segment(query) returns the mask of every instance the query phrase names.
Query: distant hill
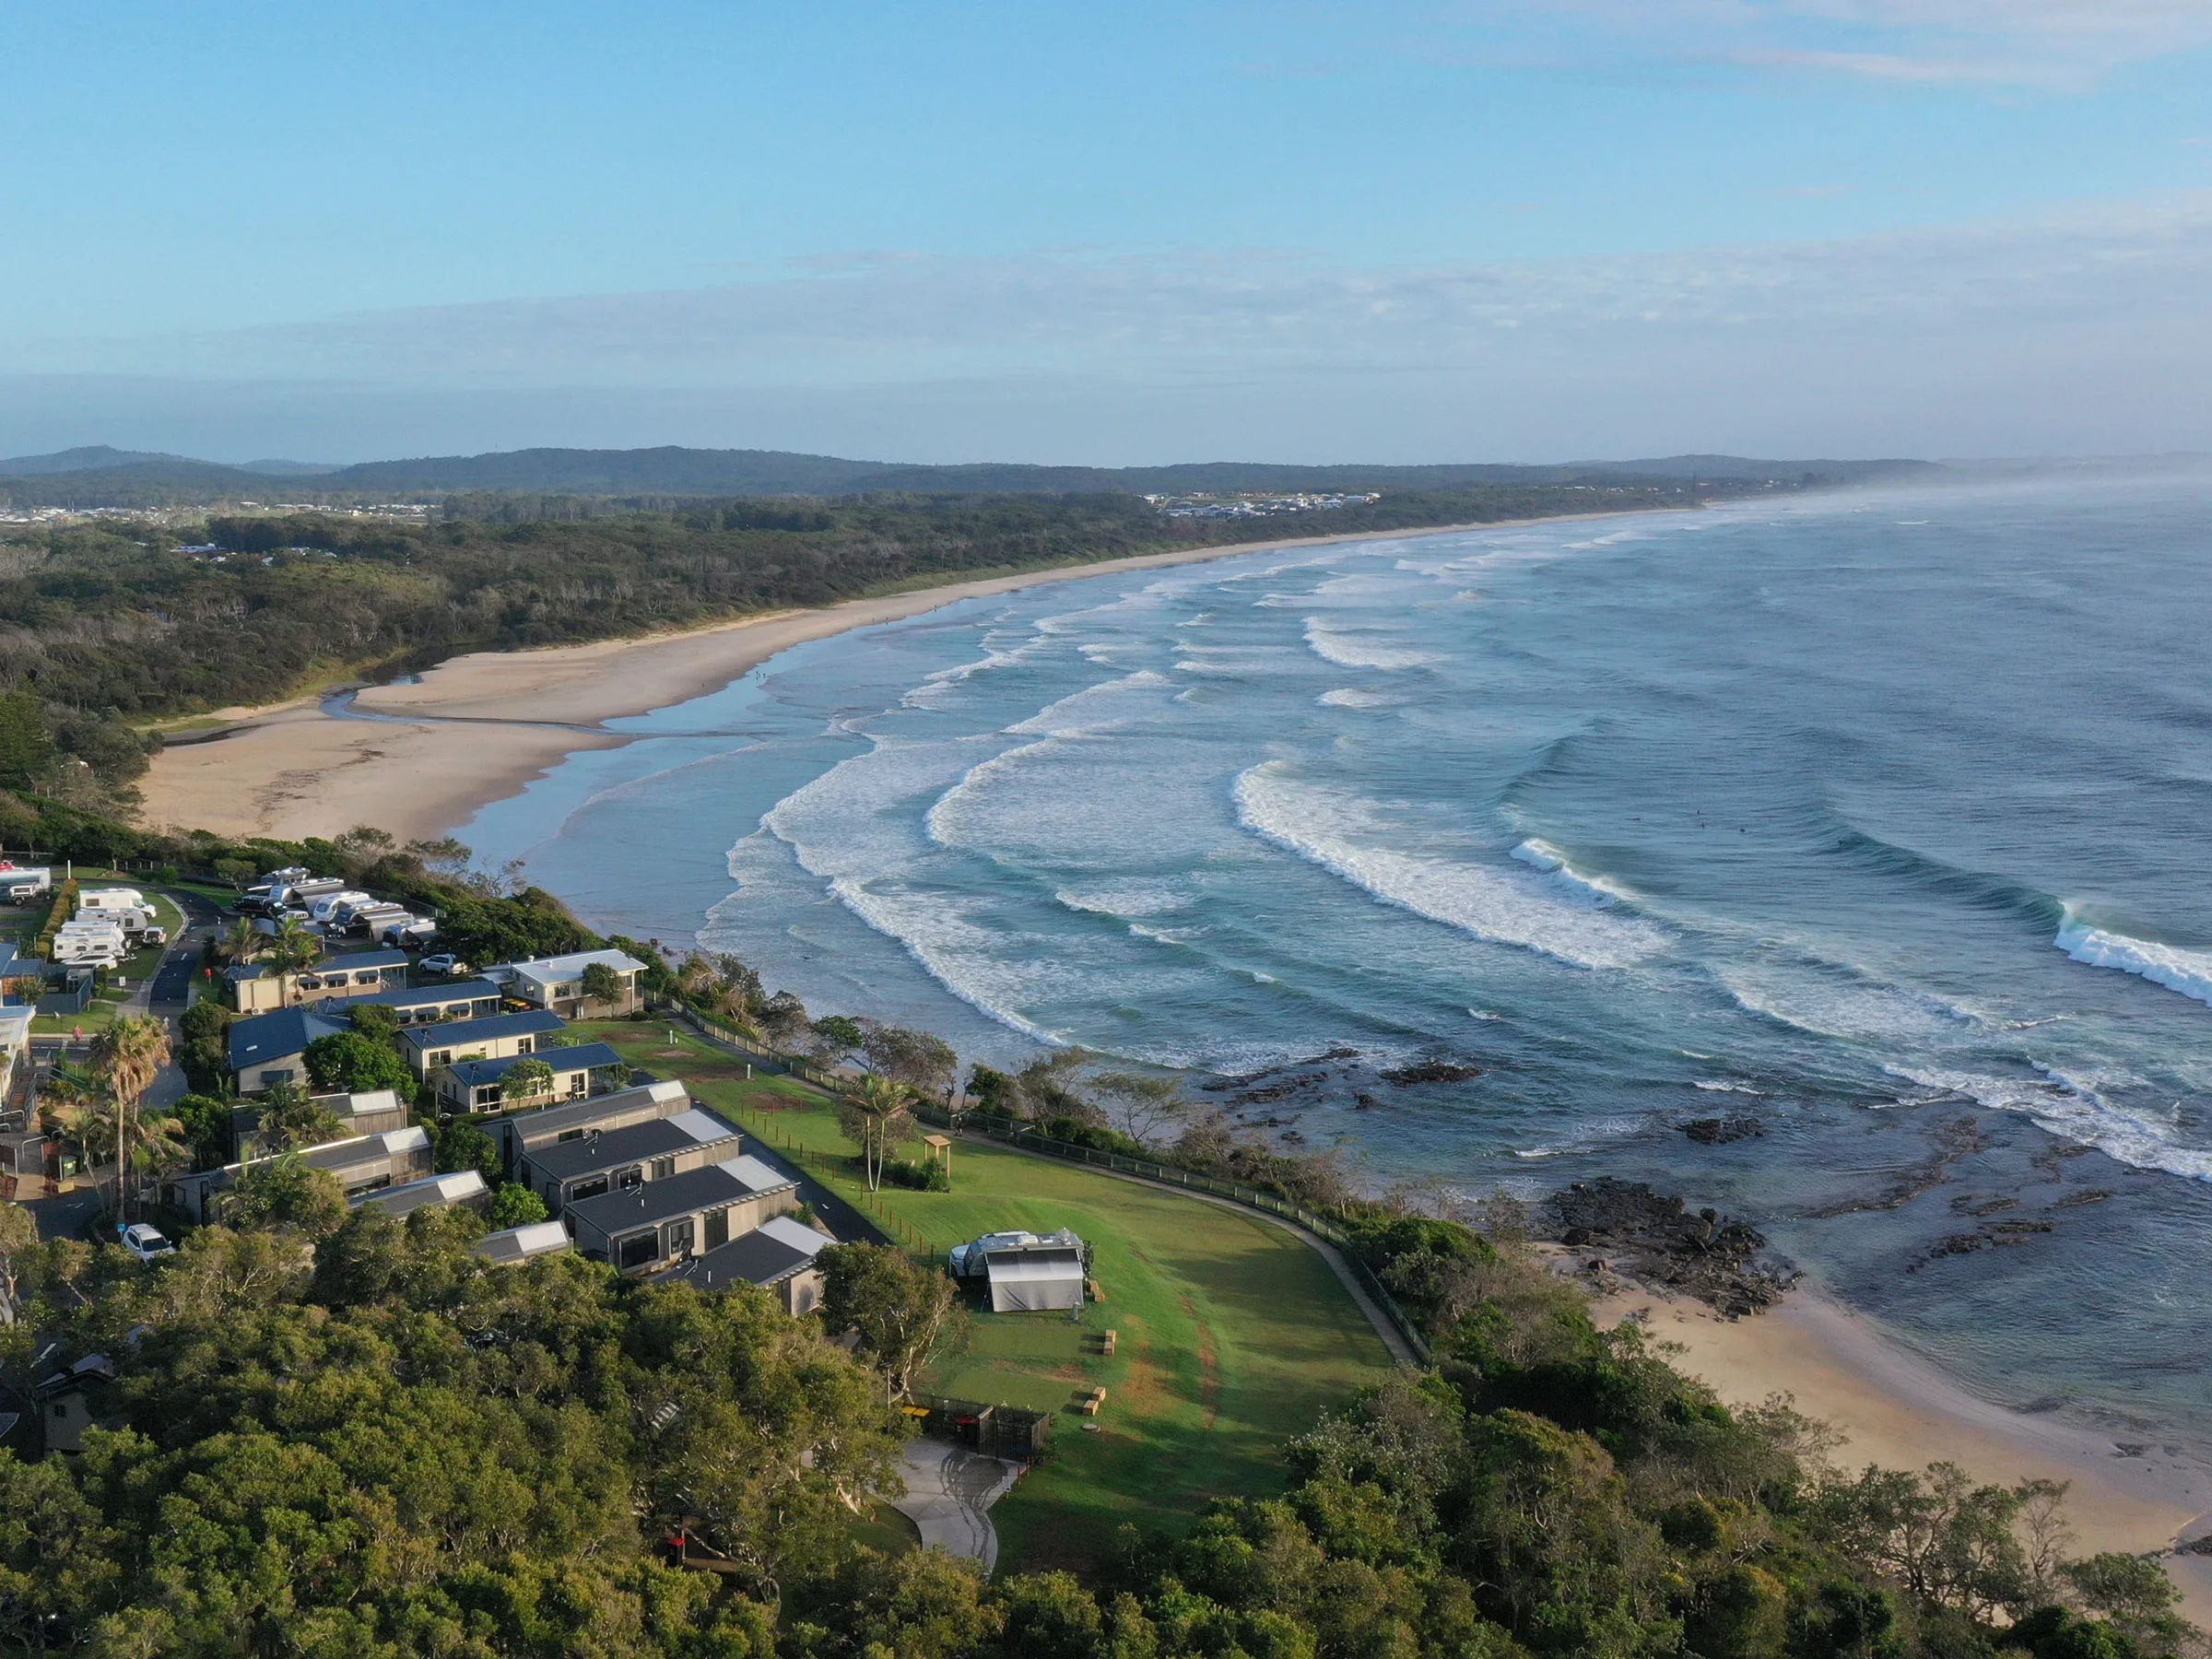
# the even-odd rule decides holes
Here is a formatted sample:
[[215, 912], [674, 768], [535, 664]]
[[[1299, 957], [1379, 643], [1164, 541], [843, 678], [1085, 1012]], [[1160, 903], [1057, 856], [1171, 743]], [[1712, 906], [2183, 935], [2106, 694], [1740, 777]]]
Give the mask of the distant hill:
[[74, 448], [51, 453], [0, 460], [0, 477], [26, 477], [107, 469], [144, 463], [183, 461], [187, 458], [159, 453], [125, 451], [102, 444]]
[[171, 507], [259, 499], [359, 501], [458, 492], [657, 499], [761, 495], [837, 496], [862, 493], [1100, 493], [1175, 494], [1314, 490], [1396, 492], [1640, 478], [1854, 482], [1943, 471], [1932, 463], [1905, 460], [1767, 460], [1714, 455], [1542, 465], [1444, 465], [1194, 463], [1156, 467], [1111, 468], [988, 463], [937, 465], [873, 462], [788, 452], [667, 447], [633, 450], [542, 449], [375, 462], [333, 468], [279, 459], [231, 466], [176, 456], [91, 446], [0, 462], [0, 496], [18, 505]]
[[1656, 461], [1594, 462], [1550, 465], [1197, 463], [1159, 467], [1110, 468], [982, 463], [949, 465], [867, 462], [787, 452], [671, 448], [624, 451], [553, 449], [371, 463], [339, 469], [320, 478], [319, 488], [347, 490], [503, 491], [605, 495], [844, 494], [867, 491], [1173, 493], [1310, 489], [1434, 489], [1492, 484], [1558, 483], [1583, 476], [1799, 479], [1809, 472], [1841, 482], [1938, 468], [1916, 461], [1770, 461], [1722, 456], [1683, 456]]

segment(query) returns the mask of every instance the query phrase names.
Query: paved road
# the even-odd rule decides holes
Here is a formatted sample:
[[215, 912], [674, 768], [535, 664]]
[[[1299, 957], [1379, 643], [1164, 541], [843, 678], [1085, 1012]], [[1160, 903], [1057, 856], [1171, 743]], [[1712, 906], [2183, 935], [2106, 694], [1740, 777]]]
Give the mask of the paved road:
[[900, 1470], [907, 1493], [891, 1506], [914, 1522], [924, 1547], [939, 1546], [950, 1554], [981, 1560], [987, 1575], [995, 1567], [999, 1538], [986, 1512], [1013, 1484], [1022, 1471], [1019, 1465], [931, 1440], [917, 1438], [903, 1447]]

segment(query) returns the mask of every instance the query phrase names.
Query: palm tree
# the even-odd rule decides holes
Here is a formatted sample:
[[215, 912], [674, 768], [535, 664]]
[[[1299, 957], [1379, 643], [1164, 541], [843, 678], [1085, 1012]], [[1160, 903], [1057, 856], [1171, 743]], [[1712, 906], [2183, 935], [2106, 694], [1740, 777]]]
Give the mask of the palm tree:
[[147, 1155], [147, 1161], [161, 1161], [183, 1149], [168, 1131], [166, 1118], [156, 1119], [151, 1125], [136, 1108], [171, 1056], [170, 1035], [165, 1022], [149, 1016], [121, 1017], [94, 1038], [88, 1059], [88, 1070], [100, 1081], [115, 1104], [119, 1213], [127, 1209], [129, 1157], [135, 1141]]
[[311, 966], [322, 958], [323, 940], [296, 918], [287, 917], [280, 921], [266, 947], [266, 953], [281, 977], [283, 1000], [288, 1004], [293, 994], [293, 977], [299, 970]]
[[115, 1211], [127, 1219], [130, 1161], [135, 1151], [143, 1164], [162, 1165], [184, 1155], [167, 1115], [147, 1117], [139, 1103], [171, 1054], [166, 1025], [148, 1016], [121, 1018], [96, 1036], [83, 1068], [57, 1066], [46, 1085], [69, 1137], [77, 1145], [88, 1165], [96, 1168], [112, 1159], [116, 1167]]
[[226, 960], [235, 965], [242, 965], [260, 956], [266, 947], [267, 936], [260, 932], [250, 918], [240, 916], [218, 942], [218, 949]]
[[862, 1147], [865, 1182], [871, 1192], [878, 1191], [890, 1143], [905, 1138], [912, 1130], [912, 1091], [905, 1085], [882, 1076], [871, 1075], [863, 1079], [859, 1095], [841, 1098], [838, 1112], [844, 1133]]

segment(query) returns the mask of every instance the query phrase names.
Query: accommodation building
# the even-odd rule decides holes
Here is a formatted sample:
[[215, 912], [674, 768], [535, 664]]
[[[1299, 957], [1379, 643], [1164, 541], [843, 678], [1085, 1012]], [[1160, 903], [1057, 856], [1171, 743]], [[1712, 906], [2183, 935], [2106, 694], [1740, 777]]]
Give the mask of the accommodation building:
[[335, 998], [368, 997], [404, 991], [409, 957], [403, 951], [370, 951], [333, 957], [289, 975], [290, 994], [287, 996], [286, 977], [263, 963], [237, 964], [226, 970], [223, 976], [232, 1007], [241, 1014], [263, 1013], [292, 1004], [319, 1002]]
[[[350, 1139], [407, 1127], [410, 1116], [408, 1108], [393, 1089], [315, 1095], [312, 1100], [338, 1119], [339, 1130], [333, 1139]], [[232, 1151], [239, 1158], [260, 1156], [264, 1149], [257, 1134], [261, 1117], [260, 1108], [249, 1103], [233, 1107], [231, 1114]]]
[[797, 1207], [797, 1182], [753, 1156], [746, 1155], [620, 1191], [569, 1204], [561, 1218], [581, 1252], [594, 1259], [609, 1261], [625, 1273], [644, 1274], [727, 1243], [777, 1215], [789, 1214]]
[[[483, 977], [500, 984], [506, 994], [515, 1000], [573, 1018], [623, 1017], [641, 1007], [637, 980], [647, 965], [619, 950], [602, 949], [496, 965], [483, 970]], [[610, 969], [621, 989], [614, 997], [590, 998], [582, 991], [584, 971], [596, 963]]]
[[523, 1153], [514, 1164], [514, 1179], [539, 1194], [556, 1216], [572, 1202], [665, 1178], [734, 1157], [741, 1150], [739, 1131], [712, 1113], [695, 1109], [609, 1130], [594, 1128], [574, 1137], [544, 1144]]
[[609, 1132], [653, 1119], [675, 1115], [690, 1108], [688, 1090], [677, 1080], [663, 1080], [585, 1100], [519, 1111], [484, 1124], [499, 1145], [503, 1160], [512, 1168], [534, 1148], [581, 1138], [593, 1131]]
[[501, 1057], [459, 1060], [433, 1070], [431, 1077], [441, 1110], [449, 1112], [483, 1112], [499, 1110], [504, 1102], [506, 1076], [524, 1059], [539, 1059], [554, 1072], [552, 1088], [531, 1095], [530, 1099], [572, 1100], [590, 1096], [595, 1080], [628, 1075], [628, 1064], [617, 1051], [603, 1042], [545, 1048]]
[[83, 1452], [85, 1432], [95, 1426], [108, 1387], [116, 1379], [117, 1368], [107, 1355], [94, 1352], [50, 1372], [33, 1383], [32, 1393], [41, 1421], [45, 1451], [76, 1456]]
[[499, 1015], [502, 1005], [500, 989], [484, 979], [476, 979], [445, 984], [384, 991], [339, 998], [327, 1006], [347, 1012], [368, 1004], [391, 1007], [402, 1028], [444, 1021], [458, 1022], [472, 1021]]
[[[434, 1173], [431, 1142], [428, 1130], [414, 1126], [325, 1143], [296, 1154], [302, 1164], [332, 1173], [349, 1202], [361, 1194], [420, 1180]], [[198, 1225], [219, 1221], [223, 1196], [235, 1186], [247, 1166], [242, 1160], [211, 1171], [172, 1176], [162, 1182], [162, 1201], [183, 1213]]]
[[419, 1079], [458, 1060], [509, 1058], [559, 1046], [547, 1040], [566, 1025], [555, 1013], [533, 1011], [461, 1019], [449, 1023], [412, 1026], [400, 1030], [402, 1052]]
[[474, 1169], [431, 1175], [406, 1182], [363, 1193], [349, 1199], [350, 1208], [373, 1207], [401, 1218], [418, 1208], [464, 1206], [483, 1212], [488, 1208], [491, 1198], [490, 1188], [480, 1171]]
[[556, 1219], [487, 1234], [470, 1246], [473, 1253], [498, 1266], [511, 1266], [545, 1255], [562, 1253], [571, 1250], [571, 1241], [565, 1228]]
[[670, 1268], [667, 1281], [680, 1280], [708, 1290], [725, 1289], [737, 1283], [747, 1283], [774, 1291], [789, 1314], [809, 1314], [821, 1305], [825, 1278], [816, 1258], [836, 1241], [791, 1216], [775, 1216], [750, 1232]]
[[240, 1095], [257, 1095], [282, 1081], [309, 1086], [303, 1051], [316, 1039], [351, 1030], [349, 1023], [329, 1013], [327, 1004], [324, 1012], [294, 1006], [232, 1021], [227, 1032], [229, 1062]]

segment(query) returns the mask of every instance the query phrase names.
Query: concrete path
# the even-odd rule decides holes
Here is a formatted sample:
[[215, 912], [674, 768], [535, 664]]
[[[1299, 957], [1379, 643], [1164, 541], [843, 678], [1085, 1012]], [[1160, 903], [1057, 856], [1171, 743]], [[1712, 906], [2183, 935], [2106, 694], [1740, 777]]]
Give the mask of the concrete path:
[[902, 1453], [900, 1470], [908, 1493], [891, 1505], [915, 1524], [924, 1547], [941, 1547], [950, 1554], [980, 1560], [987, 1574], [994, 1569], [999, 1541], [986, 1510], [1010, 1488], [1020, 1473], [1020, 1465], [929, 1439], [909, 1441]]

